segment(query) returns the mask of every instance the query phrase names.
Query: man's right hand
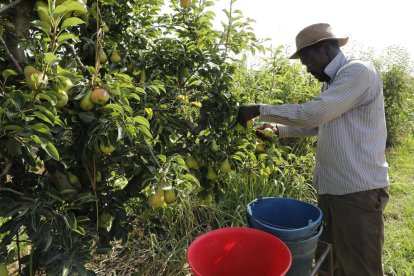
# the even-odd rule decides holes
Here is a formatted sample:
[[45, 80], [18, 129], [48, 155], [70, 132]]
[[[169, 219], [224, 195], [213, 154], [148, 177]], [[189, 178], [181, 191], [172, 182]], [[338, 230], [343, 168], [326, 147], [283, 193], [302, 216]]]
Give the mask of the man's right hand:
[[246, 127], [246, 122], [260, 115], [260, 105], [247, 105], [239, 108], [237, 118], [237, 122], [241, 124], [242, 126]]

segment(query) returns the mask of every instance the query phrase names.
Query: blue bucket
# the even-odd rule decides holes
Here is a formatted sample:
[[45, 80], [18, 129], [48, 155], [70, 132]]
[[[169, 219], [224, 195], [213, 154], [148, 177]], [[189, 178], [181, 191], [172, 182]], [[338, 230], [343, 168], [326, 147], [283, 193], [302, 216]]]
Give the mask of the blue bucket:
[[272, 197], [264, 197], [259, 197], [248, 204], [247, 209], [247, 219], [249, 226], [272, 234], [285, 242], [292, 242], [302, 240], [314, 235], [322, 221], [322, 212], [319, 207], [306, 202], [290, 198]]

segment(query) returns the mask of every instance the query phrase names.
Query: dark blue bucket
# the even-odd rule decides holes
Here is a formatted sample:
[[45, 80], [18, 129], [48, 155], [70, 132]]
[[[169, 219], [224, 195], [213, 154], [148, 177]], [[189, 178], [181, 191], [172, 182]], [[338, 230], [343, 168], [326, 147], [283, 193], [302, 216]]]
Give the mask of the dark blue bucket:
[[286, 276], [309, 276], [311, 272], [312, 268], [312, 263], [315, 256], [316, 248], [317, 248], [318, 240], [323, 230], [322, 223], [319, 228], [315, 231], [313, 235], [305, 239], [299, 241], [291, 242], [285, 242], [291, 253], [292, 259], [291, 266]]
[[318, 232], [317, 229], [322, 220], [322, 212], [319, 207], [306, 202], [290, 198], [272, 197], [259, 197], [247, 205], [247, 218], [249, 226], [272, 234], [285, 242], [292, 242], [302, 240], [314, 235]]

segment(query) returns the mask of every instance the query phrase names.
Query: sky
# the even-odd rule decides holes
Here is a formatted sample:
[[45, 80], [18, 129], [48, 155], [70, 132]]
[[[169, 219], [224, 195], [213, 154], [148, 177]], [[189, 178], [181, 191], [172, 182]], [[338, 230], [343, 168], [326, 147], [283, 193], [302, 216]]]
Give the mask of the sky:
[[[252, 24], [257, 38], [271, 38], [273, 45], [285, 45], [294, 52], [294, 43], [296, 34], [306, 26], [316, 23], [330, 23], [336, 36], [349, 36], [349, 45], [359, 45], [364, 48], [370, 48], [379, 53], [389, 46], [396, 45], [404, 47], [414, 60], [414, 0], [346, 0], [340, 1], [334, 0], [238, 0], [233, 4], [233, 8], [241, 10], [244, 16], [257, 20]], [[229, 9], [230, 0], [217, 0], [214, 9], [217, 17], [223, 16], [222, 9]]]

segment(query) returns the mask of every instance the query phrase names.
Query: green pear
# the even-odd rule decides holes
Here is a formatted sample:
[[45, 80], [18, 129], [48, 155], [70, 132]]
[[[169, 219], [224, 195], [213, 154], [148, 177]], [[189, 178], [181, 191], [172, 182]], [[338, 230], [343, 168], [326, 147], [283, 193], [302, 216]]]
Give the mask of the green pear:
[[164, 199], [167, 204], [169, 204], [175, 202], [176, 198], [175, 193], [173, 189], [169, 189], [164, 191]]
[[264, 136], [267, 138], [272, 138], [274, 133], [273, 134], [273, 130], [270, 128], [265, 128], [263, 131]]
[[34, 90], [44, 90], [47, 86], [48, 78], [46, 74], [37, 70], [35, 67], [31, 66], [26, 66], [24, 69], [24, 73], [26, 78], [26, 82], [29, 88], [30, 88]]
[[220, 163], [219, 167], [220, 171], [226, 173], [231, 172], [231, 165], [227, 157], [225, 160]]
[[211, 142], [210, 150], [213, 152], [218, 152], [219, 149], [215, 139], [213, 138]]
[[164, 191], [161, 187], [157, 187], [149, 196], [148, 198], [148, 202], [151, 207], [158, 208], [163, 207], [167, 204], [165, 202]]
[[68, 103], [68, 95], [65, 91], [61, 90], [59, 90], [58, 93], [58, 99], [56, 103], [56, 107], [60, 108], [64, 106]]
[[121, 61], [121, 57], [118, 52], [114, 49], [112, 52], [110, 59], [112, 63], [119, 63]]
[[104, 22], [102, 22], [101, 27], [104, 33], [105, 32], [109, 32], [109, 28], [107, 24]]
[[185, 160], [185, 162], [188, 168], [191, 169], [199, 169], [199, 167], [198, 163], [194, 157], [189, 154], [187, 154]]
[[94, 106], [94, 103], [90, 100], [91, 92], [88, 92], [80, 101], [80, 108], [83, 110], [87, 110], [85, 111], [92, 110]]
[[106, 63], [107, 59], [107, 56], [103, 49], [102, 48], [99, 52], [99, 60], [101, 64]]
[[208, 167], [208, 171], [206, 177], [207, 180], [215, 180], [217, 177], [217, 175], [215, 171], [211, 165], [209, 166]]

